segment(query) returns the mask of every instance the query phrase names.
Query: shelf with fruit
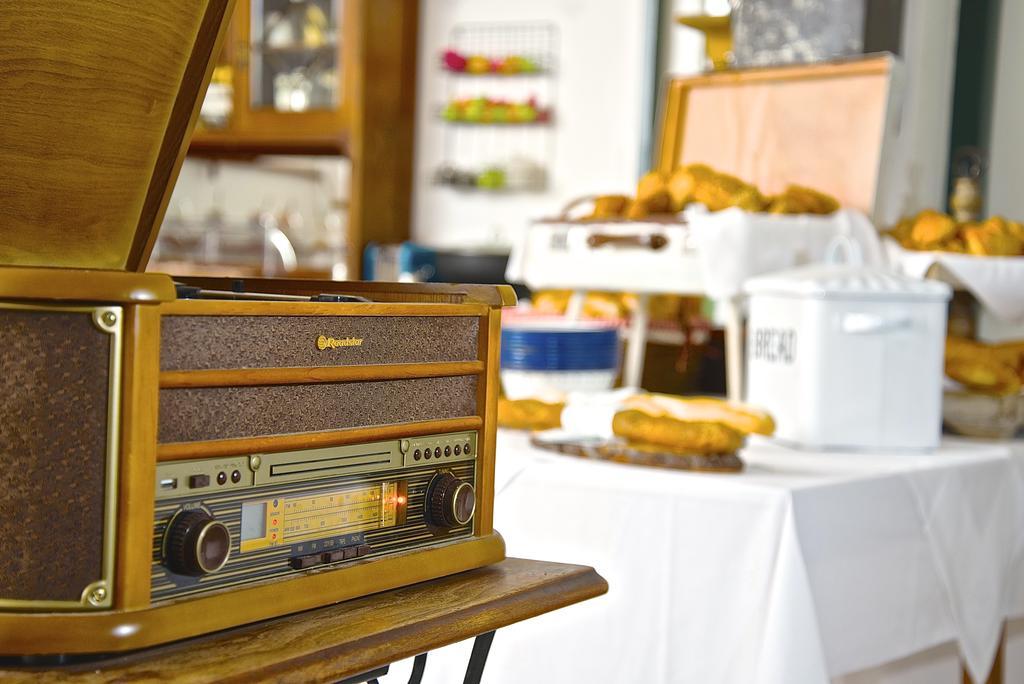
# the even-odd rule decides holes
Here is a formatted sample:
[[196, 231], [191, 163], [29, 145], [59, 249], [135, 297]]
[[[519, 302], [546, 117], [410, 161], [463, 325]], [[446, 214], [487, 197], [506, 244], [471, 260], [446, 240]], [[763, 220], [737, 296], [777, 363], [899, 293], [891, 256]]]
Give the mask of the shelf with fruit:
[[483, 97], [455, 99], [441, 109], [441, 118], [449, 123], [508, 125], [534, 125], [551, 123], [552, 110], [538, 105], [534, 98], [521, 102]]
[[491, 164], [480, 170], [473, 170], [457, 167], [451, 164], [443, 164], [434, 174], [434, 183], [460, 190], [465, 190], [512, 193], [517, 192], [538, 192], [545, 189], [547, 182], [547, 173], [542, 165], [524, 158], [515, 157], [503, 164]]
[[452, 73], [470, 76], [526, 76], [543, 75], [550, 72], [543, 65], [543, 60], [525, 55], [509, 55], [501, 57], [489, 57], [477, 54], [471, 55], [464, 55], [454, 49], [448, 49], [441, 55], [441, 65], [444, 70]]

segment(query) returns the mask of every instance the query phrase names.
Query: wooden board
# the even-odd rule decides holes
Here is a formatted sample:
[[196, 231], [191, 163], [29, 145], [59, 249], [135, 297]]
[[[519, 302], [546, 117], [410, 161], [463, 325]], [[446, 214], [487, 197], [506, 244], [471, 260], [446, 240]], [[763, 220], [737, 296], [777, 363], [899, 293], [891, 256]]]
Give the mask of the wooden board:
[[234, 0], [182, 0], [138, 4], [112, 0], [76, 0], [70, 3], [47, 0], [22, 0], [4, 7], [0, 45], [0, 100], [3, 110], [0, 132], [0, 168], [4, 169], [0, 211], [3, 221], [0, 263], [8, 264], [108, 269], [144, 270], [184, 155], [212, 69], [211, 59], [222, 37]]
[[89, 683], [170, 680], [199, 684], [207, 682], [332, 682], [604, 594], [609, 586], [592, 568], [511, 558], [491, 566], [327, 607], [146, 651], [57, 667], [13, 667], [0, 663], [0, 679], [6, 682], [76, 682]]
[[745, 466], [743, 462], [737, 454], [680, 454], [636, 448], [622, 441], [585, 438], [581, 439], [552, 439], [534, 435], [531, 439], [531, 444], [538, 448], [579, 457], [625, 464], [689, 471], [733, 473], [741, 472]]
[[833, 195], [842, 203], [874, 217], [886, 184], [893, 138], [898, 130], [898, 112], [891, 102], [895, 66], [894, 59], [888, 55], [844, 62], [719, 72], [670, 81], [664, 111], [655, 168], [666, 173], [683, 164], [704, 163], [754, 184], [767, 194], [780, 192], [790, 183], [805, 185]]

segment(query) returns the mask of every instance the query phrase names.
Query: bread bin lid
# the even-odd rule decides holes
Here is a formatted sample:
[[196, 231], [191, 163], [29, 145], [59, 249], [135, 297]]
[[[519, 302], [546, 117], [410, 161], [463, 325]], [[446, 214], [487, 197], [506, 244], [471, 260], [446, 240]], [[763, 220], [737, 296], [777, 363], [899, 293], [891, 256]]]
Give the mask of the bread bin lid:
[[768, 274], [749, 279], [744, 286], [744, 291], [751, 295], [777, 295], [799, 298], [865, 300], [911, 301], [948, 301], [952, 296], [952, 290], [949, 285], [935, 280], [911, 278], [882, 268], [842, 264], [818, 264]]
[[144, 271], [185, 154], [234, 0], [178, 0], [137, 4], [114, 0], [21, 0], [4, 9], [4, 37], [0, 44], [0, 186], [0, 264]]
[[836, 197], [843, 206], [859, 210], [883, 225], [898, 216], [903, 172], [898, 168], [899, 102], [902, 95], [900, 62], [891, 55], [883, 54], [831, 62], [721, 71], [670, 80], [663, 110], [655, 167], [666, 174], [685, 164], [702, 163], [750, 182], [768, 194], [780, 193], [791, 183], [814, 188]]

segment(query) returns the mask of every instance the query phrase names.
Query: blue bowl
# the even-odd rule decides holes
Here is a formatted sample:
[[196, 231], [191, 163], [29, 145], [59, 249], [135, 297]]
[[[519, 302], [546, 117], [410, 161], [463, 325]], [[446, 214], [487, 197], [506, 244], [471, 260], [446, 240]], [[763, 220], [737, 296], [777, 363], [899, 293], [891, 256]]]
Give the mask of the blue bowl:
[[617, 369], [619, 361], [619, 343], [617, 330], [613, 327], [568, 323], [562, 325], [550, 324], [514, 324], [502, 329], [501, 365], [503, 369], [556, 371]]

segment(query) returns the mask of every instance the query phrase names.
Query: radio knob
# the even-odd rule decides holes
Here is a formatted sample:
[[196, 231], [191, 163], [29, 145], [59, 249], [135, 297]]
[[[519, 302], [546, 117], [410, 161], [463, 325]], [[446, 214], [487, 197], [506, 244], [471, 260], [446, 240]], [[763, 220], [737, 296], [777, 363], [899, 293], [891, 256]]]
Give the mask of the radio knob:
[[164, 548], [164, 564], [172, 571], [180, 575], [200, 576], [216, 572], [224, 566], [230, 553], [231, 537], [229, 530], [205, 511], [197, 509], [179, 512], [172, 520], [166, 533]]
[[426, 517], [429, 523], [437, 527], [450, 528], [466, 524], [471, 520], [475, 511], [475, 492], [472, 484], [460, 480], [451, 473], [441, 473], [434, 478], [430, 485], [426, 498]]

